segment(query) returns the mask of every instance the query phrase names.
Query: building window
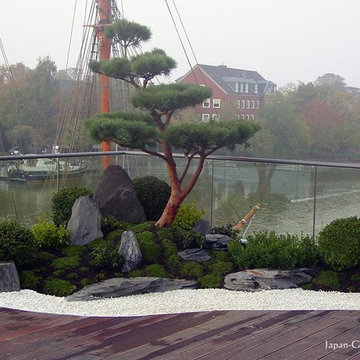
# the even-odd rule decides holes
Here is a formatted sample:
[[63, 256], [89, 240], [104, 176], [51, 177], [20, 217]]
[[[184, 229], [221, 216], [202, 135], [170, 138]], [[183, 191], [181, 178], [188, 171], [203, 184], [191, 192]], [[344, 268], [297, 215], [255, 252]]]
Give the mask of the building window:
[[243, 113], [241, 116], [242, 119], [245, 119], [245, 115]]
[[250, 100], [246, 100], [246, 108], [249, 109], [250, 109]]
[[237, 109], [240, 109], [241, 105], [241, 100], [237, 100]]
[[210, 121], [210, 114], [202, 114], [202, 122], [207, 123]]
[[254, 89], [254, 93], [257, 94], [258, 94], [258, 84], [255, 84]]
[[253, 99], [251, 102], [251, 108], [254, 109], [255, 109], [255, 102]]
[[252, 121], [253, 119], [254, 121], [255, 117], [252, 113], [251, 118]]
[[259, 109], [260, 102], [257, 100], [256, 103], [256, 109]]
[[239, 82], [236, 82], [235, 85], [235, 92], [238, 93], [239, 91]]
[[245, 93], [248, 93], [249, 91], [249, 84], [247, 83], [245, 83]]
[[241, 118], [239, 114], [237, 114], [236, 117], [238, 120]]
[[244, 91], [244, 83], [241, 82], [240, 85], [240, 92], [243, 93]]
[[220, 120], [220, 115], [216, 114], [212, 114], [212, 121], [219, 122]]
[[220, 99], [213, 99], [213, 108], [220, 108]]
[[203, 108], [210, 108], [210, 98], [209, 98], [205, 100], [203, 102]]
[[250, 115], [246, 115], [246, 119], [249, 120], [250, 120]]
[[245, 109], [246, 105], [245, 100], [241, 100], [241, 105], [242, 109]]

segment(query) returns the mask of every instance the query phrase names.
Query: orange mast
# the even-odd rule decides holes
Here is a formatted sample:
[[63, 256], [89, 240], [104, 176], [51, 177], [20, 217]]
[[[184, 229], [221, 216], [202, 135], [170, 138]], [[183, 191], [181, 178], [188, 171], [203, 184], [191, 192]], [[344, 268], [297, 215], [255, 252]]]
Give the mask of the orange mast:
[[[112, 23], [111, 0], [99, 0], [99, 25], [105, 25], [103, 26], [99, 26], [97, 33], [97, 36], [99, 44], [100, 56], [99, 60], [106, 60], [110, 59], [111, 43], [111, 39], [108, 39], [105, 35], [105, 26], [108, 24]], [[110, 78], [104, 75], [100, 75], [100, 112], [105, 113], [110, 112]], [[102, 170], [106, 169], [111, 163], [110, 156], [104, 156], [102, 159]], [[101, 144], [101, 151], [111, 151], [111, 143], [108, 141], [103, 141]]]

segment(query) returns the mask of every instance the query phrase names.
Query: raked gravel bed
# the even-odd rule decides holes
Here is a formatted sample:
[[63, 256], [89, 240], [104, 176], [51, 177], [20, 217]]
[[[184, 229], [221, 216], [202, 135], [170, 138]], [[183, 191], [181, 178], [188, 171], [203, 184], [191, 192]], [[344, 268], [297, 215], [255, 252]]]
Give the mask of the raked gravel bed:
[[242, 292], [219, 289], [203, 289], [199, 290], [177, 290], [165, 292], [106, 299], [105, 298], [89, 301], [69, 301], [64, 298], [40, 294], [31, 290], [23, 290], [16, 292], [0, 292], [0, 307], [47, 313], [89, 316], [133, 316], [203, 311], [222, 310], [360, 310], [360, 293], [349, 293], [314, 291], [307, 291], [300, 289], [278, 290], [267, 290], [256, 292]]

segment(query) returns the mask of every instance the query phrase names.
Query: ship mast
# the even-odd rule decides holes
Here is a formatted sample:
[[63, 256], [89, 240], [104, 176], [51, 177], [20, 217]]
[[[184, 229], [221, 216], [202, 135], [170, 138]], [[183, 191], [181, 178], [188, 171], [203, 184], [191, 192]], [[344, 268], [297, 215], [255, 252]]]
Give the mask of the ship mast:
[[[112, 23], [111, 0], [99, 0], [99, 5], [98, 9], [99, 13], [99, 25], [97, 33], [97, 37], [99, 45], [99, 60], [110, 60], [110, 55], [112, 43], [111, 39], [107, 38], [105, 35], [105, 26]], [[100, 112], [105, 113], [110, 112], [110, 78], [104, 75], [100, 75]], [[103, 156], [102, 159], [102, 170], [106, 169], [111, 163], [110, 156]], [[101, 150], [105, 152], [111, 150], [111, 143], [108, 141], [103, 141], [101, 144]]]

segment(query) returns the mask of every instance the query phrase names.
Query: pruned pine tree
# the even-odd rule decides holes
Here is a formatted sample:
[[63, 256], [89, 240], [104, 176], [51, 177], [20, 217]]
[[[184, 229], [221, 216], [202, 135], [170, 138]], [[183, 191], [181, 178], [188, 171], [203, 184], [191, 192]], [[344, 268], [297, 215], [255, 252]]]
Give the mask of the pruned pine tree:
[[[222, 147], [233, 149], [240, 144], [246, 144], [247, 140], [253, 136], [259, 127], [252, 123], [241, 120], [236, 120], [220, 123], [216, 122], [204, 123], [183, 123], [171, 124], [172, 116], [176, 110], [194, 106], [211, 97], [211, 89], [199, 85], [179, 83], [156, 85], [149, 85], [154, 76], [167, 75], [176, 67], [176, 61], [166, 55], [163, 50], [156, 49], [128, 58], [117, 58], [106, 61], [90, 62], [90, 68], [95, 72], [128, 82], [133, 85], [136, 89], [132, 102], [135, 107], [144, 111], [136, 113], [115, 113], [101, 114], [85, 121], [92, 137], [98, 141], [113, 141], [121, 146], [140, 150], [151, 155], [161, 158], [166, 164], [171, 188], [171, 195], [162, 215], [156, 223], [157, 228], [171, 225], [182, 202], [192, 190], [202, 171], [206, 157]], [[138, 46], [144, 41], [150, 38], [150, 30], [144, 27], [126, 20], [120, 20], [107, 27], [106, 33], [124, 47], [124, 53], [128, 53], [127, 44]], [[186, 164], [183, 170], [179, 171], [173, 154], [173, 148], [182, 149], [186, 160]], [[194, 158], [198, 160], [194, 174], [188, 175], [191, 162]], [[117, 30], [122, 28], [128, 29], [124, 33]], [[153, 150], [155, 147], [161, 151]]]

